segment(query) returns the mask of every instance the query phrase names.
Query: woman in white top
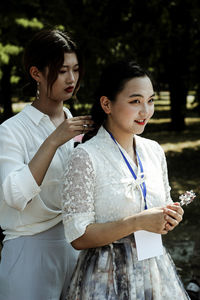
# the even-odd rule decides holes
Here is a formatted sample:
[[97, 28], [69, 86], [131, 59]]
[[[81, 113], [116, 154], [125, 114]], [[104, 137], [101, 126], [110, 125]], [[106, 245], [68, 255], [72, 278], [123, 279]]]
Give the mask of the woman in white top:
[[74, 151], [70, 159], [65, 176], [63, 196], [63, 218], [66, 237], [75, 249], [81, 250], [77, 264], [66, 299], [70, 300], [74, 299], [89, 300], [93, 299], [110, 300], [150, 300], [189, 299], [181, 282], [178, 277], [173, 263], [169, 255], [163, 247], [161, 236], [174, 229], [182, 219], [183, 211], [178, 203], [173, 203], [170, 194], [165, 156], [163, 151], [157, 142], [138, 136], [144, 129], [154, 111], [154, 105], [153, 101], [154, 93], [151, 81], [147, 73], [133, 62], [118, 62], [105, 69], [101, 77], [100, 85], [92, 112], [93, 120], [99, 130], [93, 138], [78, 146]]
[[82, 67], [78, 49], [76, 45], [66, 33], [56, 30], [40, 30], [27, 45], [24, 55], [24, 64], [27, 74], [37, 90], [36, 98], [32, 105], [27, 105], [20, 113], [4, 122], [0, 127], [0, 225], [4, 231], [5, 238], [1, 255], [0, 272], [0, 300], [55, 300], [64, 299], [67, 286], [77, 258], [77, 252], [66, 241], [62, 222], [61, 205], [61, 194], [64, 170], [68, 159], [73, 149], [73, 137], [82, 133], [85, 126], [92, 123], [90, 116], [82, 116], [73, 118], [69, 110], [63, 106], [63, 101], [70, 99], [78, 90], [82, 73]]

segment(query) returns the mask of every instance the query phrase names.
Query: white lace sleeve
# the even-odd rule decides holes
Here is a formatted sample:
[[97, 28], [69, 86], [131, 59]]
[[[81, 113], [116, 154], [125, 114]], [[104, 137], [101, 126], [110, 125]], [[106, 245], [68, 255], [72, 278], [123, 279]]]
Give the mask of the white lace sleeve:
[[64, 226], [66, 238], [68, 242], [71, 242], [84, 234], [86, 227], [90, 224], [95, 222], [94, 201], [93, 193], [94, 189], [94, 185], [95, 175], [94, 168], [88, 153], [83, 149], [79, 147], [75, 149], [69, 161], [64, 177], [64, 183], [62, 199], [63, 219]]
[[165, 189], [166, 199], [166, 204], [170, 204], [174, 201], [172, 201], [170, 193], [171, 189], [170, 185], [169, 184], [168, 174], [168, 170], [167, 166], [166, 157], [163, 149], [161, 147], [162, 155], [162, 160], [161, 162], [162, 166], [163, 180]]

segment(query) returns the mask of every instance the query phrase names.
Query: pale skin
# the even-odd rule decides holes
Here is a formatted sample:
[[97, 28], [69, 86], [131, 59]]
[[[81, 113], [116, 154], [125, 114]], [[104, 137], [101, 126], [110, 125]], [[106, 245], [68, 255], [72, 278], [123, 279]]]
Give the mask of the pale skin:
[[[116, 97], [115, 101], [111, 102], [106, 96], [101, 96], [100, 101], [102, 108], [107, 115], [107, 119], [104, 127], [111, 133], [119, 144], [123, 147], [137, 165], [137, 161], [133, 145], [133, 134], [141, 134], [154, 112], [154, 106], [153, 101], [154, 93], [151, 81], [148, 77], [140, 77], [128, 80], [123, 89]], [[133, 215], [114, 222], [102, 223], [97, 223], [88, 225], [84, 234], [80, 237], [71, 243], [74, 248], [79, 250], [104, 246], [131, 234], [139, 230], [144, 230], [160, 234], [166, 234], [177, 226], [182, 219], [183, 214], [183, 210], [178, 203], [174, 203], [165, 207], [154, 207]]]
[[[50, 119], [55, 126], [55, 130], [43, 143], [33, 158], [29, 163], [30, 170], [38, 185], [41, 185], [49, 166], [58, 147], [62, 145], [79, 134], [83, 133], [84, 129], [83, 124], [92, 125], [92, 122], [90, 116], [83, 116], [67, 119], [63, 109], [63, 102], [71, 98], [79, 77], [79, 67], [77, 57], [75, 53], [65, 53], [63, 65], [60, 70], [57, 78], [50, 91], [47, 87], [47, 82], [48, 68], [45, 69], [45, 72], [41, 72], [35, 65], [30, 68], [30, 74], [39, 84], [39, 88], [40, 94], [39, 98], [34, 101], [32, 105], [42, 112], [48, 115]], [[88, 130], [92, 130], [91, 126]]]

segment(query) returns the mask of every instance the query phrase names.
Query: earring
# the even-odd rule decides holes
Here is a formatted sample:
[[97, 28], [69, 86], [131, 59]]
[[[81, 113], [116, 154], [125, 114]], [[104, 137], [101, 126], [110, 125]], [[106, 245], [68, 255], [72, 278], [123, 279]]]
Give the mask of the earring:
[[36, 95], [36, 99], [39, 100], [40, 98], [40, 93], [39, 88], [40, 84], [41, 83], [37, 82], [37, 88]]

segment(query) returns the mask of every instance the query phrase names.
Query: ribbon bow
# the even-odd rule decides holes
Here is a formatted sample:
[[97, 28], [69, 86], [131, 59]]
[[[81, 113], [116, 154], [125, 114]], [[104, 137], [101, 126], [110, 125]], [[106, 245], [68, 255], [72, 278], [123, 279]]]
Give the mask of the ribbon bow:
[[127, 191], [126, 196], [132, 200], [133, 198], [134, 190], [137, 189], [139, 190], [142, 198], [143, 198], [143, 194], [141, 186], [144, 181], [145, 183], [146, 178], [146, 174], [142, 173], [139, 173], [136, 179], [132, 178], [130, 178], [122, 179], [122, 183], [128, 184], [127, 185]]

